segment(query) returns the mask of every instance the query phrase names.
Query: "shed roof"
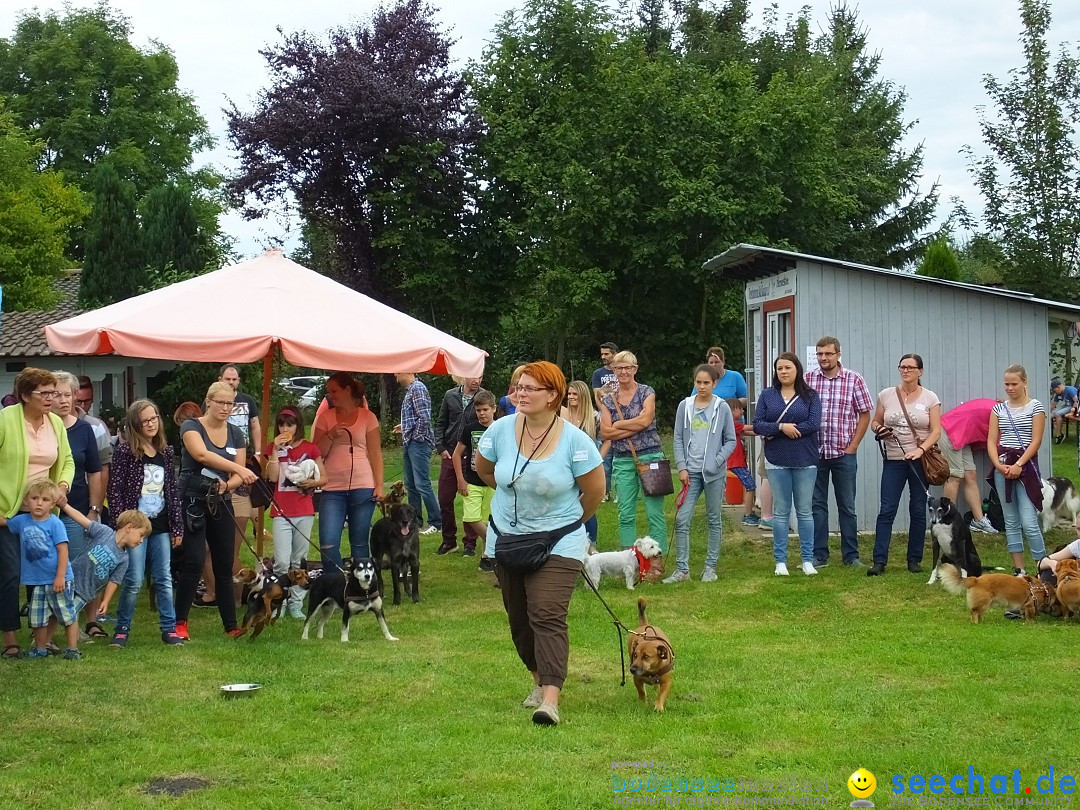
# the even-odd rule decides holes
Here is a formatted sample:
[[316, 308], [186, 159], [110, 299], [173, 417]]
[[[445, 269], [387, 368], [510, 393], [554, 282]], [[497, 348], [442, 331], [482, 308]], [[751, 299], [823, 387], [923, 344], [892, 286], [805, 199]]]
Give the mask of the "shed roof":
[[56, 307], [51, 310], [40, 310], [3, 313], [0, 323], [0, 357], [33, 357], [56, 356], [65, 354], [51, 350], [46, 341], [44, 327], [77, 314], [81, 311], [77, 303], [81, 273], [80, 269], [64, 270], [62, 276], [54, 282], [54, 289], [61, 297]]
[[976, 293], [1023, 301], [1045, 307], [1064, 317], [1080, 320], [1080, 305], [1038, 298], [1029, 293], [1007, 289], [941, 279], [831, 258], [744, 243], [740, 243], [705, 262], [703, 268], [708, 271], [719, 271], [726, 277], [746, 281], [752, 280], [794, 268], [799, 260], [836, 266], [848, 269], [905, 278], [915, 282], [964, 289]]

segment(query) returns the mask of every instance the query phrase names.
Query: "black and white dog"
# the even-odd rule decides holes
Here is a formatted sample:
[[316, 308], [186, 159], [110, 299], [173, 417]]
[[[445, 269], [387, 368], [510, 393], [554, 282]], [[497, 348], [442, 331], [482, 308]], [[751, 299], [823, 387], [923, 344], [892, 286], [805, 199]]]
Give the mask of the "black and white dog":
[[1043, 508], [1040, 514], [1040, 525], [1044, 534], [1054, 526], [1059, 518], [1067, 515], [1071, 517], [1074, 527], [1080, 511], [1080, 497], [1070, 479], [1062, 477], [1051, 477], [1042, 481]]
[[400, 605], [402, 586], [414, 603], [420, 601], [418, 586], [419, 560], [419, 536], [420, 520], [415, 507], [406, 503], [395, 503], [389, 507], [388, 513], [372, 527], [370, 539], [371, 555], [379, 564], [378, 580], [380, 592], [384, 592], [381, 572], [385, 567], [384, 558], [388, 560], [393, 584], [393, 605]]
[[939, 561], [950, 563], [957, 567], [962, 577], [977, 577], [983, 575], [983, 566], [972, 539], [971, 532], [967, 522], [949, 498], [930, 498], [931, 528], [933, 563], [931, 575], [927, 585], [933, 584], [937, 580]]
[[343, 561], [344, 574], [335, 568], [323, 569], [323, 573], [310, 584], [308, 610], [301, 638], [307, 641], [311, 623], [318, 615], [317, 638], [322, 639], [326, 623], [335, 608], [341, 607], [343, 614], [342, 619], [341, 642], [349, 642], [349, 622], [353, 615], [369, 611], [373, 613], [385, 638], [389, 641], [399, 641], [390, 632], [383, 612], [378, 580], [378, 563], [370, 558], [354, 559], [350, 557]]

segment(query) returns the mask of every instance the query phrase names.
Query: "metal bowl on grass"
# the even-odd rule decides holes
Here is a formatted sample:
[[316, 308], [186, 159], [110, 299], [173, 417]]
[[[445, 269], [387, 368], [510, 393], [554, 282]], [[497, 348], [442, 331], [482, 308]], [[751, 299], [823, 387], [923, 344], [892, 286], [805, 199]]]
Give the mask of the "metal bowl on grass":
[[236, 684], [228, 684], [220, 686], [220, 694], [224, 697], [230, 699], [241, 697], [251, 697], [262, 688], [261, 684], [249, 683], [238, 683]]

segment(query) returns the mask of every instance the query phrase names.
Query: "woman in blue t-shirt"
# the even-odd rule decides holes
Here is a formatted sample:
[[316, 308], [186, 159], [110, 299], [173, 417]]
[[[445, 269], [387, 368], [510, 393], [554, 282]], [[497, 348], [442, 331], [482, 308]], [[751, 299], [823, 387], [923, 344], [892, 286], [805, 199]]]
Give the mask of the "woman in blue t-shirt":
[[[533, 676], [534, 688], [522, 705], [535, 709], [532, 721], [545, 726], [559, 723], [558, 700], [567, 674], [569, 642], [566, 620], [569, 603], [588, 548], [588, 539], [582, 521], [593, 516], [604, 495], [605, 483], [602, 462], [593, 439], [558, 416], [568, 386], [562, 373], [556, 365], [542, 361], [525, 365], [517, 385], [517, 414], [494, 422], [480, 439], [475, 471], [494, 491], [485, 556], [496, 558], [495, 572], [498, 577], [514, 643], [520, 658]], [[551, 531], [559, 537], [544, 565], [529, 574], [506, 568], [498, 558], [501, 535], [520, 535]]]

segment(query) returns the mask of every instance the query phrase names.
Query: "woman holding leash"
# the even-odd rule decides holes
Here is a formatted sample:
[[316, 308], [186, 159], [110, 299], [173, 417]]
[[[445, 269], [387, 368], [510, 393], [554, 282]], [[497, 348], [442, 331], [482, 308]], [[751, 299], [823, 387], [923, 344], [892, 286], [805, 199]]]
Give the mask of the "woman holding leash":
[[795, 354], [786, 351], [775, 359], [772, 385], [761, 392], [757, 402], [753, 426], [754, 434], [764, 438], [764, 456], [773, 495], [773, 514], [772, 523], [775, 576], [787, 576], [788, 535], [791, 509], [794, 501], [800, 544], [801, 569], [806, 576], [819, 573], [813, 565], [814, 526], [812, 504], [819, 450], [818, 433], [821, 423], [821, 402], [815, 390], [809, 387], [805, 381], [801, 362]]
[[996, 404], [991, 411], [987, 445], [994, 468], [986, 478], [996, 489], [1003, 512], [1007, 545], [1014, 563], [1014, 574], [1025, 576], [1023, 552], [1025, 538], [1037, 571], [1040, 562], [1047, 554], [1038, 514], [1043, 507], [1042, 486], [1037, 457], [1046, 425], [1046, 410], [1042, 403], [1028, 395], [1026, 370], [1020, 365], [1011, 365], [1004, 371], [1004, 388], [1008, 400]]
[[727, 459], [735, 450], [737, 438], [731, 409], [725, 401], [713, 392], [719, 376], [718, 370], [707, 363], [696, 367], [694, 374], [695, 395], [679, 403], [676, 414], [674, 433], [674, 455], [680, 481], [687, 491], [684, 501], [678, 508], [675, 527], [676, 567], [672, 574], [663, 580], [664, 585], [689, 580], [689, 529], [695, 506], [701, 494], [705, 493], [709, 536], [702, 578], [703, 583], [716, 581], [716, 567], [722, 539], [722, 516], [727, 474]]
[[378, 419], [366, 406], [364, 384], [347, 372], [337, 372], [329, 377], [326, 387], [327, 398], [332, 406], [315, 419], [312, 440], [319, 450], [324, 461], [328, 482], [322, 489], [319, 512], [319, 541], [322, 558], [340, 567], [342, 563], [340, 546], [342, 533], [348, 516], [350, 555], [355, 558], [369, 558], [369, 538], [372, 518], [377, 500], [382, 498], [384, 472]]
[[[517, 653], [533, 677], [534, 687], [522, 704], [534, 710], [533, 723], [552, 726], [559, 722], [558, 702], [568, 669], [569, 641], [566, 619], [569, 603], [588, 548], [588, 538], [581, 522], [593, 516], [605, 493], [605, 479], [601, 458], [592, 438], [558, 417], [566, 391], [566, 379], [556, 365], [542, 361], [525, 365], [517, 386], [517, 414], [494, 422], [480, 439], [476, 461], [477, 474], [495, 490], [485, 556], [496, 558], [495, 568]], [[516, 546], [542, 543], [536, 554], [515, 554]]]
[[[50, 412], [51, 403], [58, 391], [57, 380], [51, 372], [36, 368], [25, 368], [15, 377], [14, 388], [18, 402], [0, 410], [0, 495], [0, 510], [7, 519], [30, 508], [24, 503], [27, 487], [32, 480], [47, 478], [58, 484], [64, 498], [70, 490], [74, 473], [74, 463], [70, 450], [66, 431], [60, 417]], [[3, 633], [3, 659], [16, 659], [22, 656], [17, 640], [17, 631], [21, 628], [19, 597], [20, 571], [20, 539], [5, 526], [0, 526], [0, 629]]]
[[[184, 556], [176, 591], [176, 632], [183, 639], [188, 639], [188, 618], [205, 560], [206, 549], [209, 548], [215, 581], [219, 583], [231, 583], [233, 574], [235, 524], [230, 494], [240, 486], [254, 484], [258, 476], [245, 466], [247, 442], [241, 429], [228, 421], [235, 404], [235, 390], [225, 382], [215, 381], [206, 392], [206, 415], [185, 420], [180, 429], [182, 448], [180, 487], [185, 524], [182, 545]], [[238, 635], [235, 600], [231, 596], [231, 587], [223, 587], [216, 603], [224, 630], [231, 635]]]
[[[273, 441], [264, 451], [267, 459], [266, 477], [275, 483], [271, 511], [275, 574], [284, 574], [291, 568], [303, 568], [313, 527], [315, 512], [312, 494], [315, 488], [326, 485], [327, 479], [318, 446], [305, 438], [305, 427], [301, 411], [293, 406], [286, 406], [275, 416], [276, 434]], [[302, 608], [304, 594], [299, 587], [290, 589], [287, 608], [293, 618], [305, 618]], [[301, 479], [304, 465], [313, 475]]]
[[873, 554], [873, 564], [867, 572], [868, 577], [882, 575], [887, 564], [893, 524], [905, 485], [909, 491], [909, 523], [907, 557], [908, 571], [920, 574], [926, 528], [927, 502], [927, 484], [921, 462], [926, 450], [935, 446], [940, 435], [941, 403], [935, 393], [921, 386], [923, 359], [917, 354], [907, 353], [899, 360], [900, 385], [882, 390], [877, 397], [877, 404], [870, 426], [881, 445], [884, 457], [880, 490], [880, 505]]
[[121, 648], [127, 645], [138, 595], [142, 586], [148, 556], [154, 586], [162, 641], [171, 645], [183, 643], [184, 638], [176, 632], [176, 616], [171, 565], [172, 549], [180, 546], [184, 536], [183, 514], [174, 463], [174, 450], [167, 443], [160, 413], [156, 405], [148, 399], [139, 399], [129, 407], [120, 431], [122, 438], [114, 453], [108, 489], [110, 514], [113, 518], [130, 509], [137, 509], [150, 519], [151, 532], [144, 542], [128, 549], [129, 564], [121, 587], [112, 647]]
[[[623, 549], [631, 548], [637, 538], [636, 518], [639, 494], [644, 502], [650, 536], [660, 544], [663, 554], [668, 552], [668, 539], [664, 507], [664, 496], [648, 496], [643, 494], [637, 464], [664, 459], [656, 424], [655, 415], [655, 389], [635, 381], [638, 364], [635, 354], [623, 350], [612, 358], [611, 369], [615, 372], [619, 386], [616, 394], [604, 396], [602, 402], [600, 435], [603, 440], [612, 442], [613, 451], [612, 480], [618, 501], [620, 544]], [[636, 462], [631, 449], [631, 442], [637, 457]]]
[[[561, 417], [589, 436], [600, 447], [601, 442], [598, 436], [600, 421], [600, 416], [594, 405], [591, 391], [586, 383], [576, 379], [569, 384], [566, 396], [566, 404], [561, 410]], [[590, 553], [595, 553], [598, 533], [598, 522], [595, 514], [584, 523], [590, 543]]]

